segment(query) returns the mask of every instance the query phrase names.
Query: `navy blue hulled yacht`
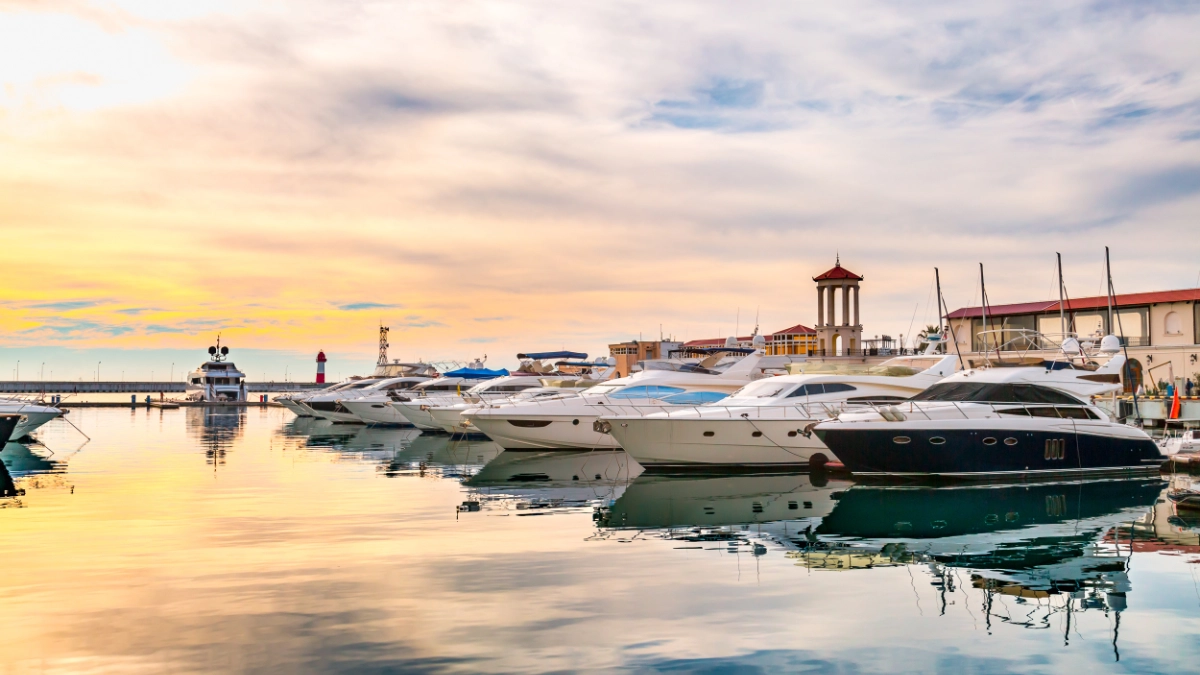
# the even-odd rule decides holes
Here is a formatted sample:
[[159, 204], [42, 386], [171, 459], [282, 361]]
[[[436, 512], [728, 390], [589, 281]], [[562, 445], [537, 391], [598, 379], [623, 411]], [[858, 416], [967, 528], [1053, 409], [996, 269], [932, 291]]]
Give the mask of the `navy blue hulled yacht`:
[[1090, 403], [1091, 397], [1120, 390], [1119, 372], [1126, 359], [1118, 354], [1099, 367], [1088, 357], [1063, 352], [1052, 360], [1023, 356], [1006, 361], [990, 356], [980, 366], [956, 373], [905, 402], [856, 413], [846, 413], [815, 426], [815, 432], [853, 474], [978, 478], [1003, 476], [1024, 478], [1078, 475], [1145, 474], [1156, 472], [1165, 459], [1156, 443], [1141, 429], [1112, 421], [1105, 412]]

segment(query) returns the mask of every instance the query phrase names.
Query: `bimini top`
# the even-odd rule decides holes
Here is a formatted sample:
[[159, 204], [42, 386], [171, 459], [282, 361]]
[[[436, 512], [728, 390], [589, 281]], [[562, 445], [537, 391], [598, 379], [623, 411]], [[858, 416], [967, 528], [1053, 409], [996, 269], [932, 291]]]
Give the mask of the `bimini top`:
[[457, 377], [467, 379], [491, 379], [510, 375], [506, 369], [494, 370], [484, 369], [461, 368], [456, 370], [444, 373], [443, 377]]
[[526, 353], [517, 354], [517, 358], [521, 359], [542, 360], [549, 359], [570, 358], [582, 360], [587, 359], [588, 354], [568, 351], [556, 351], [552, 352]]

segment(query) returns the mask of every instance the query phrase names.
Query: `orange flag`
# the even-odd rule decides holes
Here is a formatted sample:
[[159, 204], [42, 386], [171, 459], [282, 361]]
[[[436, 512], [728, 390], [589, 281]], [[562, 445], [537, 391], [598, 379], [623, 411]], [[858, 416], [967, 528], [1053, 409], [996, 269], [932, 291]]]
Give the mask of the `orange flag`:
[[1180, 393], [1179, 391], [1180, 387], [1176, 386], [1173, 393], [1172, 404], [1169, 419], [1178, 419], [1180, 415], [1181, 407]]

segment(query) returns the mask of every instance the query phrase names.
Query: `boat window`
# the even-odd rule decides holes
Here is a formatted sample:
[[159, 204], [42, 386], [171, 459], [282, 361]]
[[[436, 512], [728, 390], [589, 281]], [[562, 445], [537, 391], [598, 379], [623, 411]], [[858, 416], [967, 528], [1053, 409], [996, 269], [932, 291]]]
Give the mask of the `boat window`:
[[687, 390], [677, 387], [671, 387], [659, 385], [642, 385], [638, 386], [627, 387], [609, 395], [612, 399], [655, 398], [660, 398], [674, 394], [684, 393]]
[[192, 378], [191, 382], [193, 383], [191, 384], [200, 384], [201, 382], [201, 378]]
[[803, 397], [821, 395], [824, 393], [824, 385], [820, 383], [802, 385], [790, 393], [787, 397]]
[[1055, 407], [1058, 414], [1061, 418], [1076, 419], [1100, 419], [1091, 409], [1081, 407], [1061, 407]]
[[489, 387], [481, 385], [478, 389], [472, 389], [472, 393], [493, 392], [518, 392], [537, 387], [537, 384], [527, 384], [525, 385], [500, 385]]
[[1080, 405], [1080, 401], [1065, 393], [1044, 386], [1027, 384], [965, 382], [937, 383], [928, 389], [912, 397], [912, 401], [953, 401], [970, 402]]
[[712, 392], [696, 391], [668, 395], [659, 397], [663, 402], [675, 405], [701, 405], [723, 400], [729, 395], [721, 392]]
[[851, 392], [852, 391], [856, 391], [856, 387], [848, 384], [840, 383], [825, 383], [824, 388], [824, 394]]

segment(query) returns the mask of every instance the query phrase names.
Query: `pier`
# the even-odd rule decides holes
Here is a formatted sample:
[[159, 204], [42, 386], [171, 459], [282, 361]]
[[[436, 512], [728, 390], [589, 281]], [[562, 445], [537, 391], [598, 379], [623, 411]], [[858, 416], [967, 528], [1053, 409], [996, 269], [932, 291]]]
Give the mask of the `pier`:
[[[0, 393], [21, 394], [66, 394], [127, 393], [132, 394], [161, 393], [184, 393], [187, 385], [183, 382], [138, 381], [0, 381]], [[294, 391], [312, 391], [325, 388], [328, 384], [270, 381], [272, 382], [247, 382], [247, 392], [270, 393]]]

